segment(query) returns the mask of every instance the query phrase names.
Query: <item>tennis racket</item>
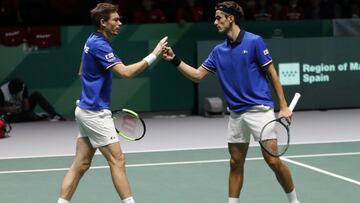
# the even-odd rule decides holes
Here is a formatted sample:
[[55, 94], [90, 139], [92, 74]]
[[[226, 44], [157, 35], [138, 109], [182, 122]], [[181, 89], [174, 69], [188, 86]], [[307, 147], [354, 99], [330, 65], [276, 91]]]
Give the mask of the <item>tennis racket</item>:
[[146, 127], [145, 123], [141, 117], [135, 112], [131, 110], [127, 109], [121, 109], [123, 110], [114, 111], [112, 115], [113, 117], [115, 128], [119, 136], [120, 136], [130, 141], [137, 141], [143, 138], [146, 132]]
[[[260, 135], [260, 142], [259, 140], [260, 145], [267, 153], [271, 155], [271, 156], [278, 157], [282, 156], [288, 150], [290, 142], [290, 130], [288, 121], [283, 117], [281, 117], [268, 122], [262, 129]], [[290, 111], [294, 111], [293, 110], [301, 96], [300, 93], [295, 93], [295, 95], [289, 107]]]

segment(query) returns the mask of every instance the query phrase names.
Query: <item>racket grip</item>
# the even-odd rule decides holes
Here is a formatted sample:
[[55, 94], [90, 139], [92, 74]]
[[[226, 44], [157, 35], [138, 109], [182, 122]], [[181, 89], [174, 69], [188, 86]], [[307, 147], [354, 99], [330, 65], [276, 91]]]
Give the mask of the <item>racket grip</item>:
[[297, 92], [298, 93], [295, 93], [294, 97], [291, 102], [289, 106], [290, 111], [293, 111], [298, 101], [301, 96], [301, 94]]

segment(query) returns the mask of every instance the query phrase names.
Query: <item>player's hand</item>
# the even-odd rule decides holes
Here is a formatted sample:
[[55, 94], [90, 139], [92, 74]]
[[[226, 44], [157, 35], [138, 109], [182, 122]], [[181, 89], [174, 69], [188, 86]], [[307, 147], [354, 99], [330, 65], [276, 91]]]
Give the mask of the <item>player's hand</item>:
[[287, 107], [285, 108], [281, 108], [279, 113], [279, 117], [284, 117], [289, 124], [290, 125], [292, 121], [292, 111], [289, 111], [291, 110]]
[[163, 52], [163, 58], [168, 61], [171, 61], [175, 56], [175, 54], [171, 48], [172, 47], [166, 47], [166, 45], [163, 49], [162, 54]]
[[154, 49], [152, 53], [156, 55], [157, 56], [162, 53], [163, 48], [167, 45], [168, 42], [167, 41], [168, 37], [166, 36], [160, 40], [157, 45]]

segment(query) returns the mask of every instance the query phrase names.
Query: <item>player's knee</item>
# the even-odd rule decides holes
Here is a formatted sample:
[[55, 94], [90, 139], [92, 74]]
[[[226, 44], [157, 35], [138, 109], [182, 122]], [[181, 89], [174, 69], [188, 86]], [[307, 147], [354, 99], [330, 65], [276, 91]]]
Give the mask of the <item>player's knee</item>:
[[230, 169], [233, 170], [239, 170], [243, 168], [243, 161], [232, 158], [230, 160]]
[[78, 169], [82, 175], [84, 173], [90, 168], [91, 165], [91, 162], [89, 161], [81, 161], [78, 165]]
[[116, 166], [121, 168], [125, 168], [125, 155], [122, 153], [121, 153], [117, 155], [112, 158], [109, 162], [110, 165]]
[[125, 163], [125, 156], [122, 152], [121, 154], [119, 154], [115, 157], [118, 162]]

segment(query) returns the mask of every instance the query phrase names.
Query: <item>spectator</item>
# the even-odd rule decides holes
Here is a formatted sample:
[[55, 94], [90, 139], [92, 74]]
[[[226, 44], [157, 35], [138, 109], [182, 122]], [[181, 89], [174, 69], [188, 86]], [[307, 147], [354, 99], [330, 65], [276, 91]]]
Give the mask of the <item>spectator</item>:
[[54, 18], [53, 20], [54, 15], [50, 12], [47, 12], [51, 10], [50, 3], [46, 0], [19, 0], [20, 10], [24, 23], [30, 25], [28, 24], [34, 25], [45, 24], [49, 24], [54, 22]]
[[255, 20], [254, 17], [254, 15], [257, 3], [255, 0], [247, 0], [249, 1], [244, 1], [244, 11], [245, 19], [250, 20]]
[[[176, 12], [179, 7], [184, 3], [184, 1], [172, 0], [153, 0], [155, 1], [158, 8], [162, 10], [165, 16], [166, 23], [167, 22], [176, 22]], [[200, 4], [202, 5], [201, 2]]]
[[1, 0], [0, 3], [0, 24], [3, 25], [9, 25], [16, 24], [22, 22], [21, 14], [20, 13], [19, 4], [18, 0]]
[[352, 16], [350, 17], [355, 18], [359, 18], [360, 16], [360, 11], [359, 2], [353, 2], [351, 8], [351, 10]]
[[183, 4], [183, 5], [178, 8], [176, 12], [176, 21], [181, 24], [183, 24], [187, 22], [198, 22], [203, 20], [204, 16], [204, 10], [201, 4], [196, 0], [186, 0]]
[[309, 4], [310, 4], [308, 8], [305, 13], [305, 18], [310, 19], [320, 19], [320, 6], [321, 0], [308, 0], [310, 1]]
[[[52, 121], [65, 121], [66, 119], [56, 112], [52, 105], [48, 102], [44, 96], [38, 92], [35, 92], [28, 96], [28, 89], [21, 79], [16, 78], [4, 84], [0, 88], [0, 114], [5, 114], [10, 122], [15, 122], [34, 121], [43, 120], [48, 118]], [[39, 116], [33, 111], [38, 104], [49, 116]]]
[[79, 23], [76, 17], [79, 9], [78, 8], [79, 6], [77, 1], [69, 0], [50, 0], [49, 3], [54, 15], [54, 22], [58, 23], [59, 24], [70, 24]]
[[320, 9], [319, 14], [321, 19], [330, 19], [334, 18], [335, 14], [335, 4], [334, 0], [320, 0]]
[[298, 0], [289, 0], [289, 1], [288, 5], [285, 5], [282, 10], [282, 19], [287, 20], [299, 20], [304, 19], [304, 11], [300, 4], [299, 4]]
[[359, 18], [359, 4], [357, 1], [353, 0], [338, 0], [335, 6], [335, 18]]
[[271, 20], [273, 19], [273, 15], [271, 10], [270, 3], [268, 0], [258, 0], [258, 1], [255, 8], [254, 17], [255, 20], [264, 20], [266, 21]]
[[164, 23], [165, 21], [165, 15], [163, 11], [161, 9], [154, 7], [154, 1], [152, 0], [142, 0], [141, 8], [136, 12], [135, 13], [133, 17], [133, 23]]
[[271, 1], [270, 5], [271, 3], [271, 8], [273, 16], [273, 20], [274, 19], [278, 20], [281, 19], [281, 14], [283, 6], [283, 3], [282, 5], [281, 0], [269, 0]]

